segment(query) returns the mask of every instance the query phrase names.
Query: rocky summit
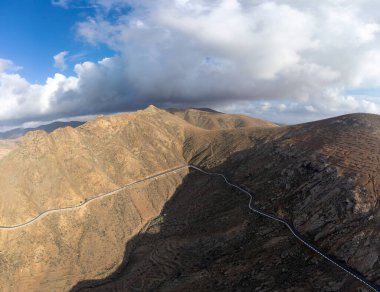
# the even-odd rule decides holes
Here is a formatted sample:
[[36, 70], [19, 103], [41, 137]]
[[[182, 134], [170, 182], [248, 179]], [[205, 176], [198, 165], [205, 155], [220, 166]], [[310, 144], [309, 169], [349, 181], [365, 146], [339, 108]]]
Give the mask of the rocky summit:
[[[290, 291], [371, 291], [368, 286], [310, 249], [294, 236], [285, 225], [252, 211], [251, 206], [291, 223], [302, 237], [334, 260], [376, 286], [380, 286], [380, 115], [354, 114], [293, 126], [282, 126], [246, 116], [225, 114], [208, 109], [161, 109], [151, 106], [144, 110], [111, 116], [102, 116], [77, 127], [59, 128], [50, 133], [41, 130], [29, 132], [18, 141], [4, 140], [0, 142], [0, 291]], [[252, 205], [246, 192], [253, 195]], [[204, 172], [187, 166], [196, 166]]]

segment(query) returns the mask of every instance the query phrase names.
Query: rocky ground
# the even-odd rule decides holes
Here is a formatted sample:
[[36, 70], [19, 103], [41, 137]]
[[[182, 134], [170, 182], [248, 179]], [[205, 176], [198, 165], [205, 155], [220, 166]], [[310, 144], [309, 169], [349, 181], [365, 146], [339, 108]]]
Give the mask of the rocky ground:
[[15, 140], [0, 140], [0, 159], [2, 159], [4, 157], [17, 147], [17, 141]]
[[298, 242], [285, 227], [250, 212], [247, 206], [248, 201], [246, 196], [227, 186], [221, 178], [210, 177], [199, 173], [191, 173], [185, 179], [172, 198], [165, 206], [158, 221], [153, 221], [145, 233], [134, 239], [133, 247], [126, 246], [125, 264], [114, 274], [103, 281], [86, 281], [78, 284], [71, 291], [243, 291], [354, 291], [363, 287], [350, 277], [313, 253]]
[[[181, 164], [192, 163], [210, 171], [222, 173], [254, 194], [254, 205], [290, 221], [310, 241], [332, 256], [379, 285], [380, 281], [380, 234], [379, 201], [380, 117], [373, 115], [351, 115], [302, 125], [278, 127], [269, 123], [264, 126], [252, 121], [242, 128], [235, 118], [225, 114], [226, 122], [220, 121], [224, 114], [197, 110], [169, 112], [152, 107], [138, 113], [97, 119], [76, 129], [61, 129], [49, 135], [43, 133], [29, 134], [18, 149], [0, 160], [1, 218], [3, 223], [21, 220], [53, 204], [63, 205], [73, 201], [86, 199], [87, 194], [109, 190], [132, 180]], [[0, 232], [0, 291], [65, 291], [69, 290], [130, 291], [195, 291], [369, 291], [357, 281], [319, 257], [298, 242], [284, 226], [249, 212], [247, 197], [226, 185], [221, 179], [194, 172], [183, 172], [173, 179], [157, 181], [154, 185], [143, 187], [136, 193], [125, 194], [131, 200], [114, 198], [96, 203], [80, 211], [47, 218], [25, 230]], [[7, 201], [18, 206], [16, 214], [8, 211]], [[62, 198], [63, 189], [67, 190], [68, 196]], [[38, 175], [29, 175], [33, 169]], [[62, 183], [56, 183], [58, 177]]]

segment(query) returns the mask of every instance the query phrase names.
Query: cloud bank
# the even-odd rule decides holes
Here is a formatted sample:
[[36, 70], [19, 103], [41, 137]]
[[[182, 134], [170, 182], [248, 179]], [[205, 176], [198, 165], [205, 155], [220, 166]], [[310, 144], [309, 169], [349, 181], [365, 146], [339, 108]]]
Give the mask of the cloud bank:
[[[153, 103], [159, 106], [208, 106], [232, 112], [242, 112], [281, 122], [293, 123], [351, 112], [367, 112], [380, 113], [380, 63], [380, 12], [373, 8], [377, 3], [373, 0], [350, 1], [344, 0], [335, 1], [331, 0], [316, 3], [312, 1], [284, 0], [263, 1], [257, 0], [90, 0], [80, 2], [94, 8], [94, 14], [76, 25], [77, 34], [85, 42], [95, 45], [104, 44], [117, 53], [98, 62], [84, 62], [75, 66], [73, 76], [58, 74], [48, 78], [45, 84], [31, 84], [15, 71], [8, 70], [14, 65], [9, 61], [0, 59], [0, 123], [14, 124], [35, 120], [45, 120], [66, 117], [135, 109]], [[65, 68], [65, 51], [55, 56], [57, 68]], [[53, 2], [67, 9], [76, 4], [71, 0]]]

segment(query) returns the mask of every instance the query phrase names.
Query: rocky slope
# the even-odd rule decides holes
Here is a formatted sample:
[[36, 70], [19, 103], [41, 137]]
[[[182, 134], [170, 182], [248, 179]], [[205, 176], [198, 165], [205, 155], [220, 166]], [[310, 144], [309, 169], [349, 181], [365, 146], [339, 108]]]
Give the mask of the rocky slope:
[[[47, 209], [58, 208], [80, 204], [89, 197], [116, 189], [128, 183], [165, 170], [187, 163], [184, 154], [186, 137], [195, 136], [201, 130], [171, 114], [151, 106], [143, 111], [109, 117], [100, 117], [75, 129], [70, 127], [59, 129], [50, 134], [43, 131], [33, 131], [23, 137], [19, 147], [6, 155], [0, 162], [0, 226], [12, 226], [26, 222]], [[151, 220], [159, 215], [164, 205], [175, 192], [187, 172], [184, 168], [180, 173], [171, 175], [167, 178], [138, 185], [129, 191], [88, 204], [81, 208], [48, 215], [28, 226], [12, 230], [0, 229], [0, 282], [0, 291], [66, 291], [81, 280], [102, 277], [112, 272], [122, 262], [125, 243], [140, 231]], [[103, 254], [104, 259], [98, 261], [97, 254]]]
[[[262, 209], [287, 219], [307, 238], [335, 257], [366, 276], [374, 282], [380, 284], [380, 197], [379, 193], [380, 185], [379, 161], [380, 157], [380, 117], [375, 115], [356, 114], [290, 127], [286, 127], [258, 134], [251, 131], [252, 147], [230, 156], [228, 162], [217, 166], [216, 170], [227, 174], [230, 178], [252, 191], [255, 195], [255, 203]], [[202, 164], [206, 167], [210, 160], [205, 152], [202, 158], [198, 158], [196, 162]]]
[[187, 176], [172, 198], [164, 207], [161, 220], [152, 223], [143, 234], [137, 236], [126, 245], [125, 261], [115, 273], [101, 281], [84, 281], [75, 286], [71, 291], [355, 291], [363, 286], [304, 247], [283, 226], [247, 211], [247, 197], [226, 186], [222, 179], [203, 175], [198, 173], [192, 173]]
[[0, 140], [0, 159], [2, 159], [4, 157], [17, 147], [17, 144], [18, 142], [14, 140]]
[[167, 111], [183, 119], [189, 123], [197, 127], [210, 130], [231, 129], [249, 127], [277, 127], [277, 125], [273, 123], [267, 121], [241, 115], [231, 114], [226, 114], [209, 109], [199, 109], [192, 108], [188, 109], [167, 109]]
[[0, 225], [12, 225], [23, 222], [44, 210], [69, 205], [77, 204], [90, 196], [115, 189], [124, 184], [160, 171], [184, 164], [182, 143], [187, 125], [179, 119], [169, 114], [152, 107], [145, 111], [110, 117], [101, 117], [80, 127], [74, 129], [70, 127], [59, 129], [50, 134], [43, 131], [31, 132], [24, 136], [20, 146], [0, 161], [0, 211], [2, 215], [0, 219]]
[[[102, 117], [77, 128], [60, 129], [49, 135], [42, 132], [29, 133], [18, 148], [0, 160], [0, 199], [1, 225], [19, 223], [47, 208], [79, 203], [92, 194], [109, 191], [129, 182], [178, 165], [192, 163], [208, 170], [223, 173], [255, 194], [255, 204], [292, 222], [304, 236], [330, 254], [380, 285], [379, 236], [379, 178], [378, 169], [380, 117], [368, 115], [352, 115], [290, 127], [277, 127], [269, 123], [264, 126], [253, 126], [256, 121], [247, 122], [245, 127], [229, 122], [236, 117], [202, 110], [193, 110], [201, 119], [189, 119], [152, 107], [143, 111], [111, 117]], [[15, 230], [0, 230], [0, 291], [66, 291], [70, 290], [121, 291], [187, 291], [191, 290], [204, 291], [367, 291], [361, 283], [336, 268], [303, 246], [281, 225], [249, 212], [247, 197], [226, 185], [222, 179], [184, 169], [165, 178], [143, 183], [117, 195], [90, 203], [77, 210], [50, 215], [27, 227]], [[215, 114], [227, 121], [215, 123]]]

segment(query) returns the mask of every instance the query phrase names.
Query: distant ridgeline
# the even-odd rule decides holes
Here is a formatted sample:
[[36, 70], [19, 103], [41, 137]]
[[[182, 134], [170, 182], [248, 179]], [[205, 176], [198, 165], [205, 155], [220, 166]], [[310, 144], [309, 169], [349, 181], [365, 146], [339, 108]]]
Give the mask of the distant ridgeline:
[[59, 128], [63, 128], [69, 126], [75, 128], [85, 123], [83, 122], [75, 121], [71, 121], [69, 122], [56, 122], [34, 128], [18, 128], [8, 131], [4, 132], [0, 132], [0, 139], [16, 139], [24, 135], [29, 132], [38, 130], [42, 130], [47, 132], [50, 133]]

